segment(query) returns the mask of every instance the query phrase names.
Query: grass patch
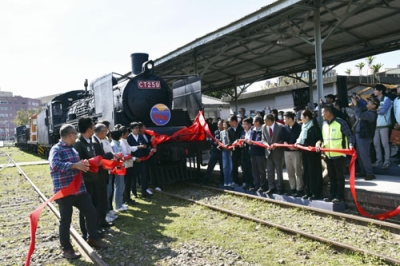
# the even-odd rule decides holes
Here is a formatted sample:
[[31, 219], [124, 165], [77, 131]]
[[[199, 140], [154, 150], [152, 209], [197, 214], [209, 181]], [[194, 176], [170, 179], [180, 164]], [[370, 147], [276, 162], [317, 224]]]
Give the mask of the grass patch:
[[0, 154], [1, 154], [0, 159], [0, 164], [3, 164], [8, 163], [8, 158], [2, 154], [1, 153], [5, 153], [10, 154], [13, 159], [18, 163], [23, 162], [29, 162], [47, 160], [47, 158], [40, 156], [37, 154], [33, 154], [25, 152], [16, 147], [1, 147], [0, 150]]

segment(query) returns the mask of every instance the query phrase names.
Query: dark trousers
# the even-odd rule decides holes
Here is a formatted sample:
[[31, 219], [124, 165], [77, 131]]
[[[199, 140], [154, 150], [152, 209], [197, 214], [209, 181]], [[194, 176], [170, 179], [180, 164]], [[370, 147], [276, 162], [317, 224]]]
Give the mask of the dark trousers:
[[344, 199], [345, 177], [346, 161], [346, 157], [338, 157], [331, 159], [327, 158], [326, 160], [328, 172], [328, 174], [330, 182], [330, 197], [333, 198]]
[[242, 166], [243, 182], [248, 186], [252, 185], [253, 183], [252, 168], [251, 157], [248, 150], [246, 149], [244, 149], [242, 155]]
[[373, 140], [372, 138], [360, 138], [358, 133], [357, 135], [356, 133], [356, 142], [357, 146], [356, 148], [357, 154], [357, 158], [360, 168], [360, 173], [362, 174], [373, 175], [373, 169], [370, 154], [370, 147]]
[[322, 185], [322, 174], [321, 155], [320, 153], [304, 151], [302, 152], [303, 166], [303, 176], [305, 191], [305, 195], [313, 195], [317, 198], [321, 197]]
[[253, 177], [253, 184], [256, 189], [261, 187], [263, 190], [267, 190], [268, 185], [267, 187], [266, 170], [266, 160], [265, 155], [255, 155], [251, 156], [252, 171]]
[[148, 190], [148, 181], [146, 167], [145, 162], [140, 162], [138, 163], [134, 163], [133, 167], [133, 176], [131, 189], [133, 194], [136, 195], [137, 191], [136, 186], [136, 181], [140, 179], [141, 189], [141, 193], [146, 193], [147, 188]]
[[209, 159], [207, 168], [206, 173], [204, 176], [204, 180], [203, 181], [204, 183], [208, 183], [210, 179], [211, 174], [213, 171], [217, 162], [219, 163], [220, 175], [219, 183], [222, 184], [224, 183], [224, 179], [222, 161], [222, 152], [213, 148], [210, 151], [210, 159]]
[[123, 202], [128, 202], [130, 199], [130, 195], [132, 187], [132, 184], [134, 181], [135, 185], [135, 191], [132, 191], [133, 195], [136, 197], [137, 197], [136, 186], [136, 180], [134, 180], [134, 171], [133, 167], [128, 167], [130, 168], [126, 168], [126, 174], [124, 177], [124, 183], [125, 185], [123, 195]]
[[241, 149], [239, 149], [237, 148], [236, 150], [232, 151], [232, 178], [234, 183], [239, 184], [240, 182], [238, 173], [238, 169], [241, 162]]
[[[91, 197], [91, 200], [96, 210], [97, 218], [97, 225], [99, 229], [104, 222], [105, 224], [105, 219], [107, 212], [108, 201], [107, 200], [107, 185], [104, 180], [100, 180], [99, 182], [85, 182], [85, 186], [88, 193]], [[87, 233], [85, 229], [85, 218], [84, 216], [80, 214], [79, 216], [80, 220], [81, 231], [84, 237], [86, 237]]]
[[60, 216], [59, 232], [60, 242], [63, 250], [68, 250], [73, 248], [70, 241], [69, 231], [71, 223], [73, 210], [73, 205], [79, 210], [81, 215], [85, 218], [84, 222], [84, 226], [86, 234], [88, 234], [90, 239], [97, 239], [98, 237], [96, 224], [97, 218], [95, 207], [93, 206], [90, 195], [87, 193], [83, 193], [85, 194], [67, 196], [56, 201], [59, 206]]
[[154, 187], [159, 187], [159, 183], [157, 171], [157, 158], [154, 156], [156, 156], [154, 153], [154, 155], [144, 162], [146, 166], [146, 172], [148, 173], [148, 177], [151, 181]]

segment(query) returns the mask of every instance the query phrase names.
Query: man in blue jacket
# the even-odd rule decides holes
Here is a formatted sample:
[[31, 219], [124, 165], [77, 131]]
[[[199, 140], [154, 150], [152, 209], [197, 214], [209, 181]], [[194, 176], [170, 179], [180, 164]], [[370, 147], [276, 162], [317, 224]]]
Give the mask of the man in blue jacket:
[[[375, 167], [382, 165], [382, 169], [387, 169], [390, 165], [390, 156], [389, 133], [391, 125], [391, 115], [392, 101], [389, 97], [385, 96], [386, 91], [386, 87], [380, 83], [375, 86], [374, 94], [380, 102], [380, 107], [377, 109], [378, 115], [375, 133], [373, 141], [376, 153], [376, 162], [372, 165]], [[384, 152], [384, 160], [383, 162], [381, 145], [383, 146]]]

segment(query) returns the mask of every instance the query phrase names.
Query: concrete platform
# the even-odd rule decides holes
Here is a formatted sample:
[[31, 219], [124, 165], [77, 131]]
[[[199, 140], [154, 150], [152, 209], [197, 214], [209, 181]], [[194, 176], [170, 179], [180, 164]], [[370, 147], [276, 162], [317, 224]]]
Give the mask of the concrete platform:
[[300, 205], [322, 209], [330, 211], [344, 212], [346, 208], [344, 202], [338, 203], [325, 202], [322, 200], [315, 200], [303, 199], [299, 197], [275, 194], [270, 194], [263, 193], [253, 192], [246, 190], [239, 186], [237, 187], [225, 187], [220, 185], [220, 189], [232, 190], [238, 192], [254, 195], [267, 198], [276, 200], [278, 201], [287, 202]]
[[[362, 178], [357, 178], [355, 183], [357, 200], [363, 209], [372, 214], [376, 214], [381, 213], [395, 209], [400, 205], [400, 167], [396, 164], [392, 164], [390, 168], [386, 170], [379, 169], [377, 166], [375, 169], [377, 174], [375, 180], [367, 181]], [[318, 201], [309, 202], [308, 200], [296, 199], [288, 196], [274, 195], [272, 197], [277, 200], [281, 200], [295, 203], [329, 210], [342, 211], [358, 214], [355, 203], [351, 194], [349, 182], [349, 176], [346, 177], [345, 198], [344, 206], [329, 206], [335, 204]], [[213, 172], [213, 178], [214, 184], [218, 185], [219, 171], [219, 167], [218, 164]], [[324, 198], [328, 196], [328, 181], [326, 177], [324, 180], [323, 194]], [[289, 190], [289, 184], [286, 169], [284, 169], [283, 175], [285, 188]], [[387, 220], [390, 222], [400, 222], [400, 215]], [[206, 170], [207, 166], [201, 166], [201, 171], [203, 175]]]

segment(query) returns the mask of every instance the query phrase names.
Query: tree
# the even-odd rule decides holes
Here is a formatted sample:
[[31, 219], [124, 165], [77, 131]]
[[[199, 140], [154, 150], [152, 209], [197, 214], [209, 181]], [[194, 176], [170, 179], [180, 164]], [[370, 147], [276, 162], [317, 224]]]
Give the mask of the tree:
[[378, 63], [379, 64], [372, 65], [371, 69], [372, 68], [374, 78], [376, 78], [378, 82], [379, 84], [380, 82], [380, 78], [378, 74], [380, 70], [381, 67], [382, 69], [383, 65], [384, 64]]
[[[367, 71], [367, 84], [368, 82], [368, 73], [369, 75], [368, 71], [369, 72], [368, 70], [371, 69], [373, 61], [374, 61], [375, 57], [373, 56], [368, 56], [366, 60], [368, 65]], [[373, 76], [372, 78], [371, 76], [371, 82], [372, 80]]]
[[346, 68], [345, 75], [346, 73], [349, 77], [351, 74], [351, 70], [349, 67], [347, 70]]
[[18, 126], [27, 125], [29, 124], [29, 118], [34, 114], [39, 113], [39, 110], [37, 109], [20, 109], [22, 110], [18, 110], [15, 118], [13, 121], [14, 124], [18, 127]]
[[364, 64], [366, 63], [360, 62], [354, 66], [357, 67], [359, 70], [359, 83], [361, 83], [362, 68], [366, 65]]

